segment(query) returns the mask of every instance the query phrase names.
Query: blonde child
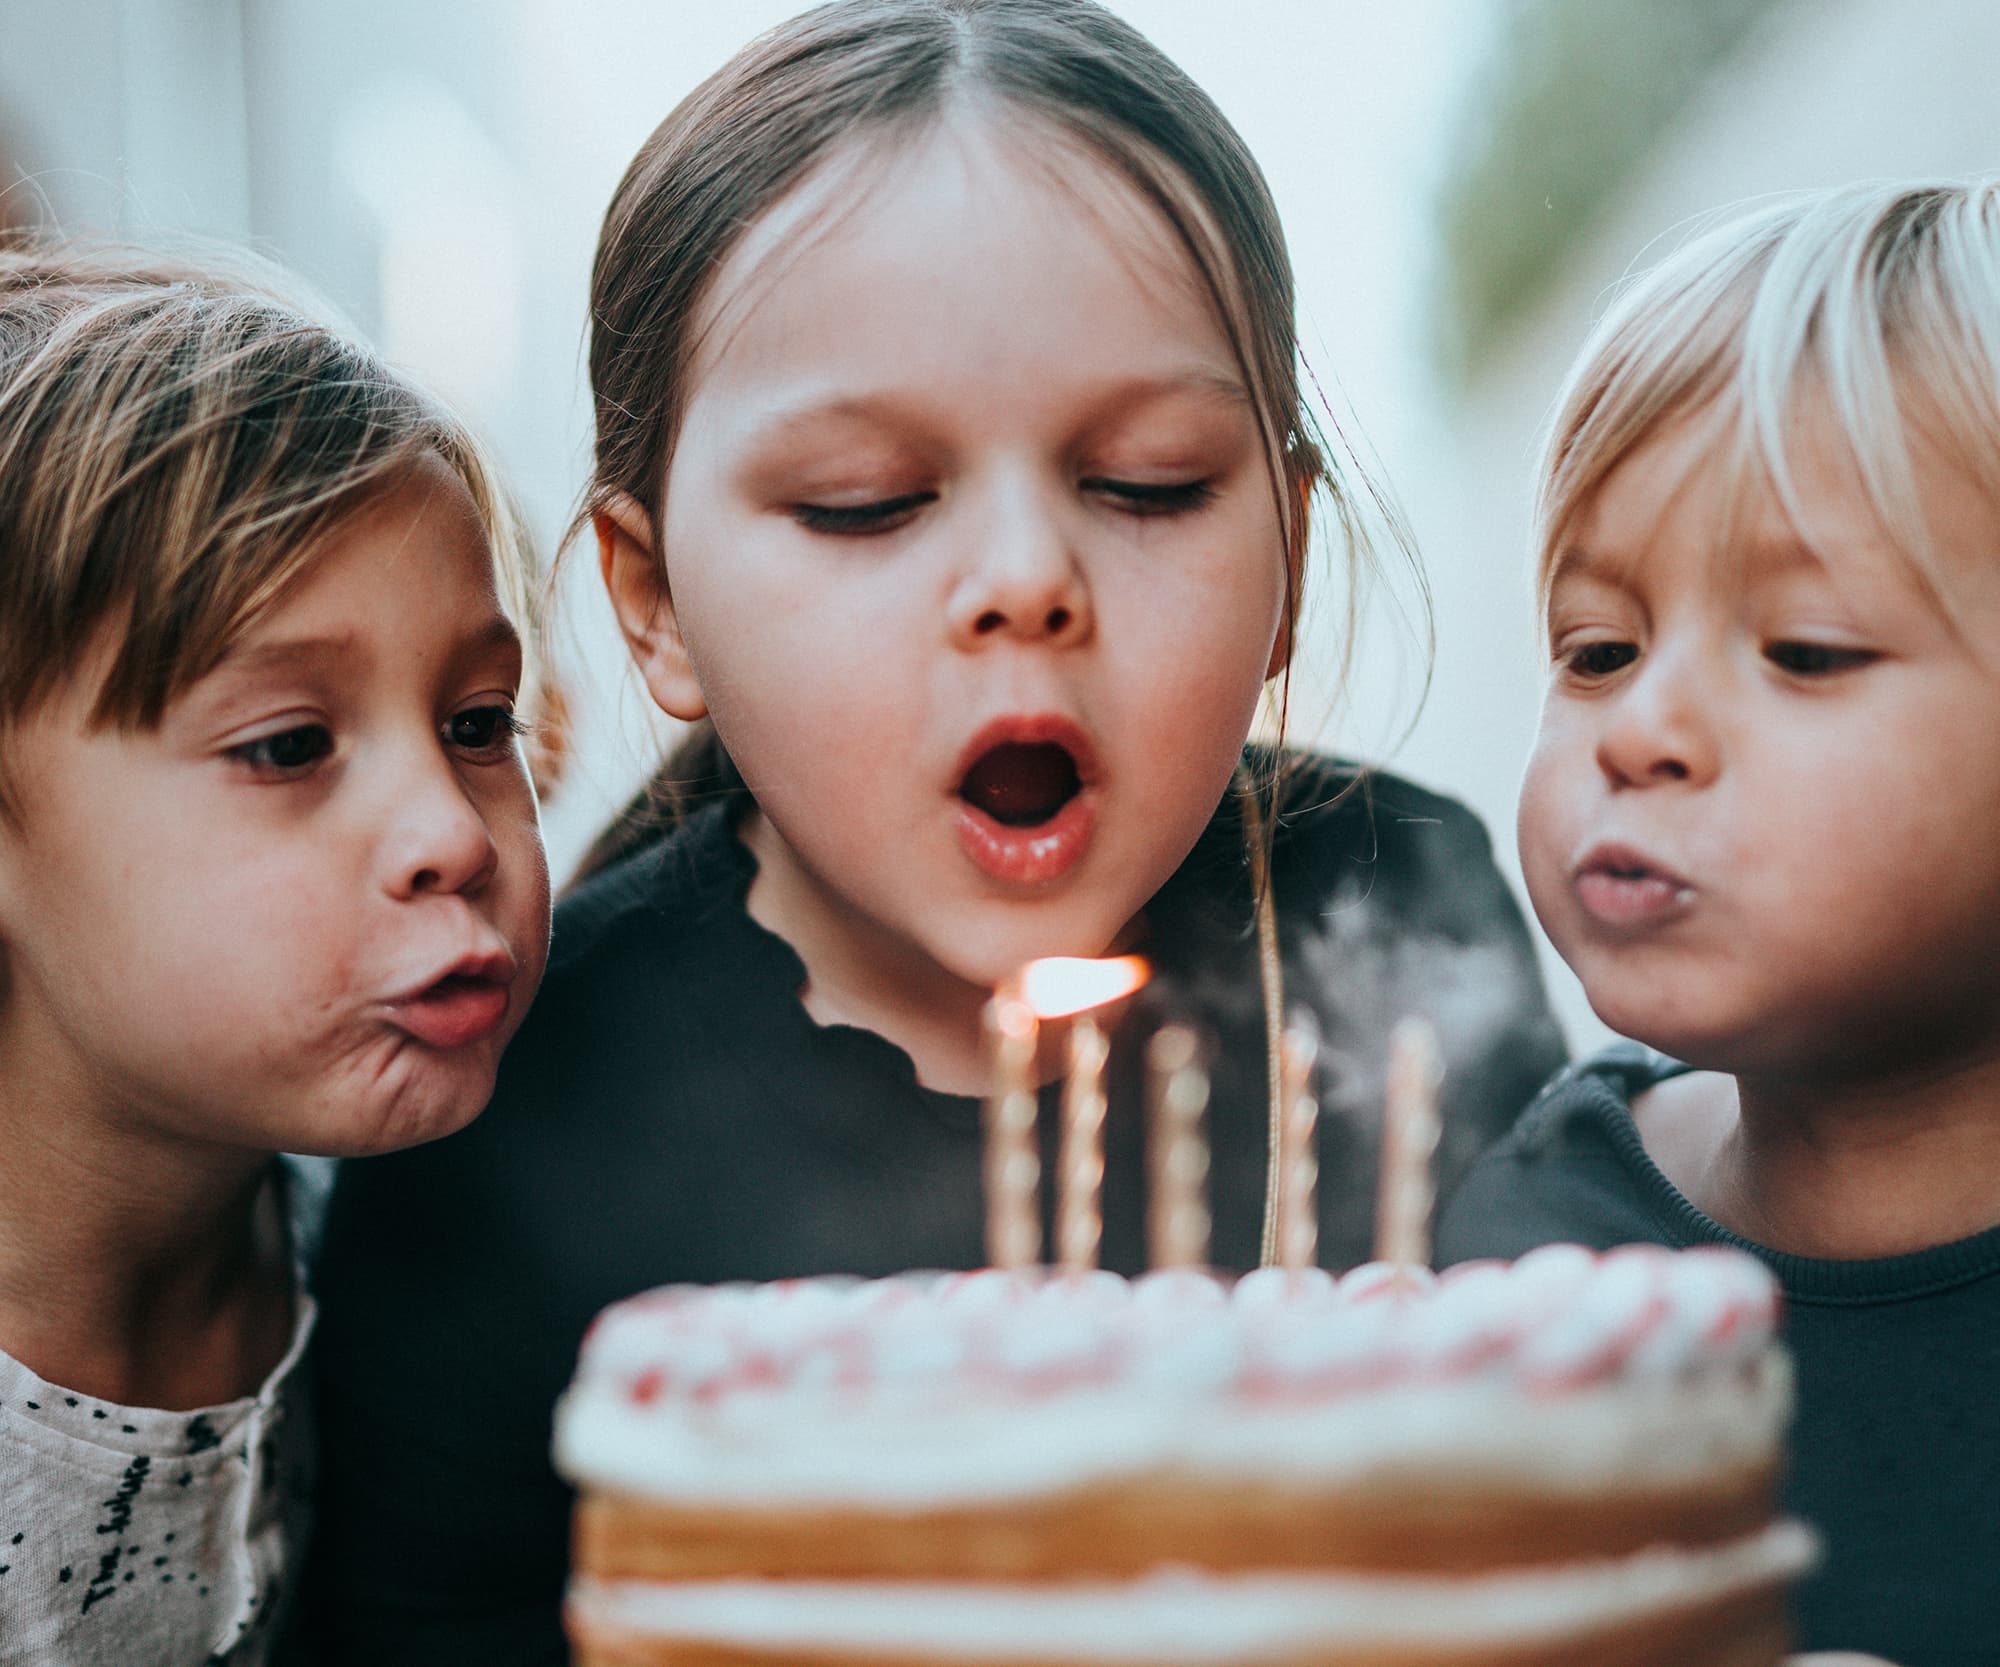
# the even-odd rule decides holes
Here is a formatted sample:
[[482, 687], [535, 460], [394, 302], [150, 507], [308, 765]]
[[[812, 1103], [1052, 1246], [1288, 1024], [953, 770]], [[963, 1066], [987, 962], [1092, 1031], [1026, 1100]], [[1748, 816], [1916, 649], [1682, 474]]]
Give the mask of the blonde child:
[[550, 988], [504, 1068], [496, 1118], [412, 1161], [352, 1167], [331, 1211], [325, 1279], [329, 1456], [325, 1623], [341, 1660], [557, 1661], [567, 1500], [547, 1461], [550, 1409], [600, 1305], [651, 1283], [975, 1265], [982, 1259], [979, 1014], [994, 985], [1032, 957], [1140, 950], [1155, 963], [1154, 1007], [1123, 1028], [1111, 1071], [1103, 1260], [1143, 1265], [1137, 1049], [1159, 1011], [1202, 1019], [1218, 1036], [1211, 1127], [1216, 1260], [1258, 1261], [1269, 1119], [1266, 976], [1316, 1012], [1326, 1040], [1323, 1255], [1361, 1260], [1387, 1031], [1404, 1010], [1430, 1011], [1444, 1032], [1465, 1159], [1495, 1107], [1559, 1057], [1523, 927], [1474, 819], [1451, 801], [1321, 760], [1252, 750], [1264, 832], [1237, 789], [1254, 708], [1294, 647], [1312, 496], [1343, 504], [1301, 407], [1285, 247], [1262, 177], [1212, 102], [1139, 34], [1085, 0], [860, 0], [808, 12], [750, 46], [666, 118], [612, 202], [596, 261], [591, 361], [599, 430], [588, 506], [611, 599], [653, 699], [706, 729], [668, 781], [680, 820], [624, 832], [628, 853], [582, 883], [560, 910]]
[[522, 575], [510, 523], [480, 454], [460, 426], [356, 346], [280, 298], [264, 271], [49, 245], [0, 256], [0, 1213], [0, 1663], [265, 1661], [283, 1627], [309, 1512], [313, 1436], [301, 1361], [315, 1318], [299, 1274], [310, 1187], [274, 1153], [368, 1154], [450, 1133], [477, 1113], [539, 978], [549, 900], [534, 801], [514, 733], [522, 647], [508, 602]]
[[1790, 1502], [1826, 1534], [1825, 1565], [1803, 1595], [1803, 1636], [1813, 1647], [1872, 1648], [1912, 1667], [1991, 1661], [2000, 1629], [2000, 1447], [1992, 1417], [2000, 1371], [2000, 501], [2000, 184], [1848, 188], [1765, 207], [1695, 240], [1638, 282], [1596, 331], [1562, 395], [1542, 475], [1539, 546], [1552, 679], [1519, 816], [1524, 867], [1538, 914], [1608, 1024], [1660, 1052], [1620, 1048], [1559, 1078], [1461, 1192], [1440, 1236], [1446, 1255], [1513, 1254], [1545, 1239], [1743, 1244], [1763, 1255], [1785, 1282], [1800, 1389]]

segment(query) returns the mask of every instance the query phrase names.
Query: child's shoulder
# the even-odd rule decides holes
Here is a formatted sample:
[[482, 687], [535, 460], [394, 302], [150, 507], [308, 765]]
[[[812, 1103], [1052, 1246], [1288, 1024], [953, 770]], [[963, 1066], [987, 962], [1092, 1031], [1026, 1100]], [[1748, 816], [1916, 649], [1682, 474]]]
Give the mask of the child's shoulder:
[[1475, 1164], [1440, 1214], [1437, 1241], [1440, 1264], [1482, 1257], [1513, 1258], [1542, 1243], [1569, 1241], [1604, 1249], [1630, 1242], [1686, 1243], [1680, 1217], [1687, 1209], [1648, 1156], [1631, 1112], [1635, 1098], [1683, 1073], [1680, 1065], [1636, 1044], [1624, 1043], [1562, 1068], [1535, 1096], [1510, 1131]]
[[1479, 816], [1461, 801], [1390, 772], [1319, 753], [1294, 752], [1284, 755], [1272, 858], [1281, 898], [1305, 896], [1321, 906], [1350, 906], [1369, 900], [1452, 942], [1518, 932], [1519, 912], [1494, 861], [1491, 842]]
[[1259, 752], [1249, 755], [1253, 769], [1276, 768], [1279, 785], [1276, 841], [1278, 849], [1335, 849], [1356, 860], [1379, 861], [1449, 855], [1491, 861], [1491, 844], [1481, 819], [1463, 802], [1389, 771], [1316, 751], [1288, 750], [1281, 755]]
[[730, 807], [719, 803], [700, 808], [677, 825], [575, 884], [556, 907], [547, 979], [553, 984], [587, 975], [606, 960], [636, 945], [657, 956], [700, 930], [716, 911], [740, 901], [749, 877], [751, 858], [734, 836]]

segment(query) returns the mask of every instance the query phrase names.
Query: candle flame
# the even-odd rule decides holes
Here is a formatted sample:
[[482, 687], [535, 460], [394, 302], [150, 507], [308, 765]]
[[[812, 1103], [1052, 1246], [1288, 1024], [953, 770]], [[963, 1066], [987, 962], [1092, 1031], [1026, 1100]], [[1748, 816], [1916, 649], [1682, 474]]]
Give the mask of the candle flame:
[[1051, 957], [1030, 962], [1019, 975], [1020, 996], [1041, 1020], [1054, 1020], [1069, 1017], [1130, 995], [1145, 983], [1151, 971], [1146, 961], [1136, 955], [1102, 959]]

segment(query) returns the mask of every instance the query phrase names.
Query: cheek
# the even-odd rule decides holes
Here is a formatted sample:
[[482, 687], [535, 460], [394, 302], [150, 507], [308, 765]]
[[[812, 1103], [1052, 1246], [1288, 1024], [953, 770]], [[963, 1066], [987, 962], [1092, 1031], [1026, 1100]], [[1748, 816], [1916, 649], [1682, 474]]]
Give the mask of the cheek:
[[[1515, 830], [1524, 874], [1532, 889], [1560, 871], [1571, 841], [1569, 809], [1578, 802], [1580, 789], [1570, 760], [1574, 750], [1557, 726], [1545, 720], [1524, 770]], [[1537, 909], [1542, 908], [1542, 899], [1536, 896]]]

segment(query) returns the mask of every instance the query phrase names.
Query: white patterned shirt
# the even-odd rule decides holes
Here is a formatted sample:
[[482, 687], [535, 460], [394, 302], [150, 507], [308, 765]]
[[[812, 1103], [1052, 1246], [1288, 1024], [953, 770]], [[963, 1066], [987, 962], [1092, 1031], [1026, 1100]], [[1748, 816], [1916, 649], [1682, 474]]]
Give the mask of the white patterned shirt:
[[[211, 1662], [263, 1667], [277, 1641], [308, 1525], [314, 1455], [307, 1375], [301, 1366], [316, 1312], [301, 1277], [295, 1276], [293, 1333], [285, 1355], [255, 1395], [194, 1412], [125, 1407], [68, 1391], [0, 1351], [0, 1667], [179, 1667]], [[289, 1206], [308, 1188], [287, 1186]]]

